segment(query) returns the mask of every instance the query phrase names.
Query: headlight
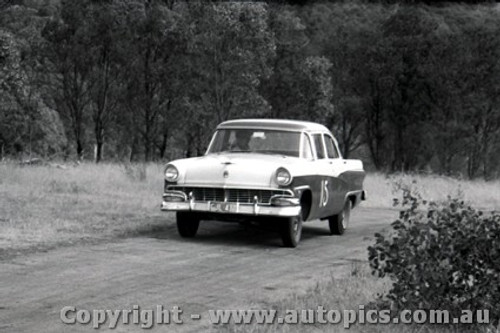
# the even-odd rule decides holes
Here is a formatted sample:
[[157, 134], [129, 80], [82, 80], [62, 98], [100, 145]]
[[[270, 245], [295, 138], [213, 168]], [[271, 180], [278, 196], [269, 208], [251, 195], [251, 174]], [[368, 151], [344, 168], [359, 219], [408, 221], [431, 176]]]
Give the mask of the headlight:
[[276, 172], [276, 180], [277, 184], [281, 186], [285, 186], [290, 184], [292, 180], [292, 177], [290, 173], [287, 169], [283, 168], [279, 168]]
[[170, 182], [175, 182], [177, 179], [179, 174], [178, 170], [175, 166], [171, 165], [168, 165], [165, 170], [165, 179]]

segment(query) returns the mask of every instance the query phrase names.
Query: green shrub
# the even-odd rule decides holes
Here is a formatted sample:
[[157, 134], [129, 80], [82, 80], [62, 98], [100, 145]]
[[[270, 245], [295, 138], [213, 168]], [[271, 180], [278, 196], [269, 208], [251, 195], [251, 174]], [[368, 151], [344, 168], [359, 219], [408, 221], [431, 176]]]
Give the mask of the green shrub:
[[370, 265], [373, 274], [381, 277], [388, 276], [392, 281], [392, 287], [383, 298], [393, 309], [400, 310], [431, 309], [449, 310], [451, 314], [460, 314], [460, 310], [489, 310], [490, 322], [498, 322], [500, 315], [500, 215], [494, 212], [486, 214], [467, 205], [459, 199], [449, 197], [447, 201], [441, 203], [427, 202], [410, 188], [402, 188], [403, 193], [402, 208], [399, 219], [392, 223], [392, 228], [387, 235], [375, 234], [376, 240], [374, 245], [368, 248]]

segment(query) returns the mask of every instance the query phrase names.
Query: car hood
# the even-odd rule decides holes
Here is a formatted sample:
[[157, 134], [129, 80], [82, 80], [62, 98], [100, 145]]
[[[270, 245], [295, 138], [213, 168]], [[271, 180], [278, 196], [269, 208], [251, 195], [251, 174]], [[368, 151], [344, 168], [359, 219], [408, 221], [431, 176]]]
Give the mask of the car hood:
[[274, 155], [250, 153], [223, 153], [219, 154], [211, 154], [200, 157], [177, 160], [170, 163], [177, 167], [179, 171], [179, 177], [177, 184], [181, 185], [196, 186], [257, 188], [266, 187], [277, 187], [274, 178], [276, 170], [280, 167], [285, 167], [293, 160], [298, 160], [298, 158], [279, 155]]

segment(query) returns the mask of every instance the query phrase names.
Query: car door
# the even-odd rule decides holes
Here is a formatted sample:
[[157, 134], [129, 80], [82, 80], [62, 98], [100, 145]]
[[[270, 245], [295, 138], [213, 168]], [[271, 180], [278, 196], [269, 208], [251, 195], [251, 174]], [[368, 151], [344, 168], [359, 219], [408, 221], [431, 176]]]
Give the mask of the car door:
[[349, 191], [347, 182], [342, 178], [346, 168], [345, 162], [340, 153], [336, 142], [333, 137], [328, 134], [323, 134], [326, 151], [326, 158], [330, 175], [330, 194], [332, 199], [329, 205], [329, 214], [337, 214], [344, 208], [344, 202], [347, 192]]
[[332, 176], [331, 166], [328, 158], [324, 140], [322, 133], [314, 133], [311, 135], [315, 150], [315, 157], [316, 157], [314, 174], [316, 175], [314, 180], [313, 195], [313, 204], [315, 207], [317, 213], [316, 217], [321, 218], [331, 215], [333, 201], [334, 199], [332, 195], [334, 186]]

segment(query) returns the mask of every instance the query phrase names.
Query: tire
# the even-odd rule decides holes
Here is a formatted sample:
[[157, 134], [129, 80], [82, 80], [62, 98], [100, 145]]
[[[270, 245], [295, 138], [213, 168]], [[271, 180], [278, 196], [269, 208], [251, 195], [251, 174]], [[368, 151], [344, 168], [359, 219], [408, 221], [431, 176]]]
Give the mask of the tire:
[[300, 242], [302, 230], [302, 213], [297, 216], [284, 219], [280, 227], [281, 236], [284, 247], [296, 248], [299, 242]]
[[177, 212], [176, 217], [177, 223], [177, 227], [179, 235], [184, 238], [191, 238], [195, 237], [199, 227], [200, 220], [191, 214], [184, 212]]
[[343, 210], [339, 214], [331, 216], [328, 220], [329, 220], [330, 235], [342, 235], [348, 227], [350, 220], [350, 216], [352, 205], [351, 200], [347, 199], [344, 206]]

